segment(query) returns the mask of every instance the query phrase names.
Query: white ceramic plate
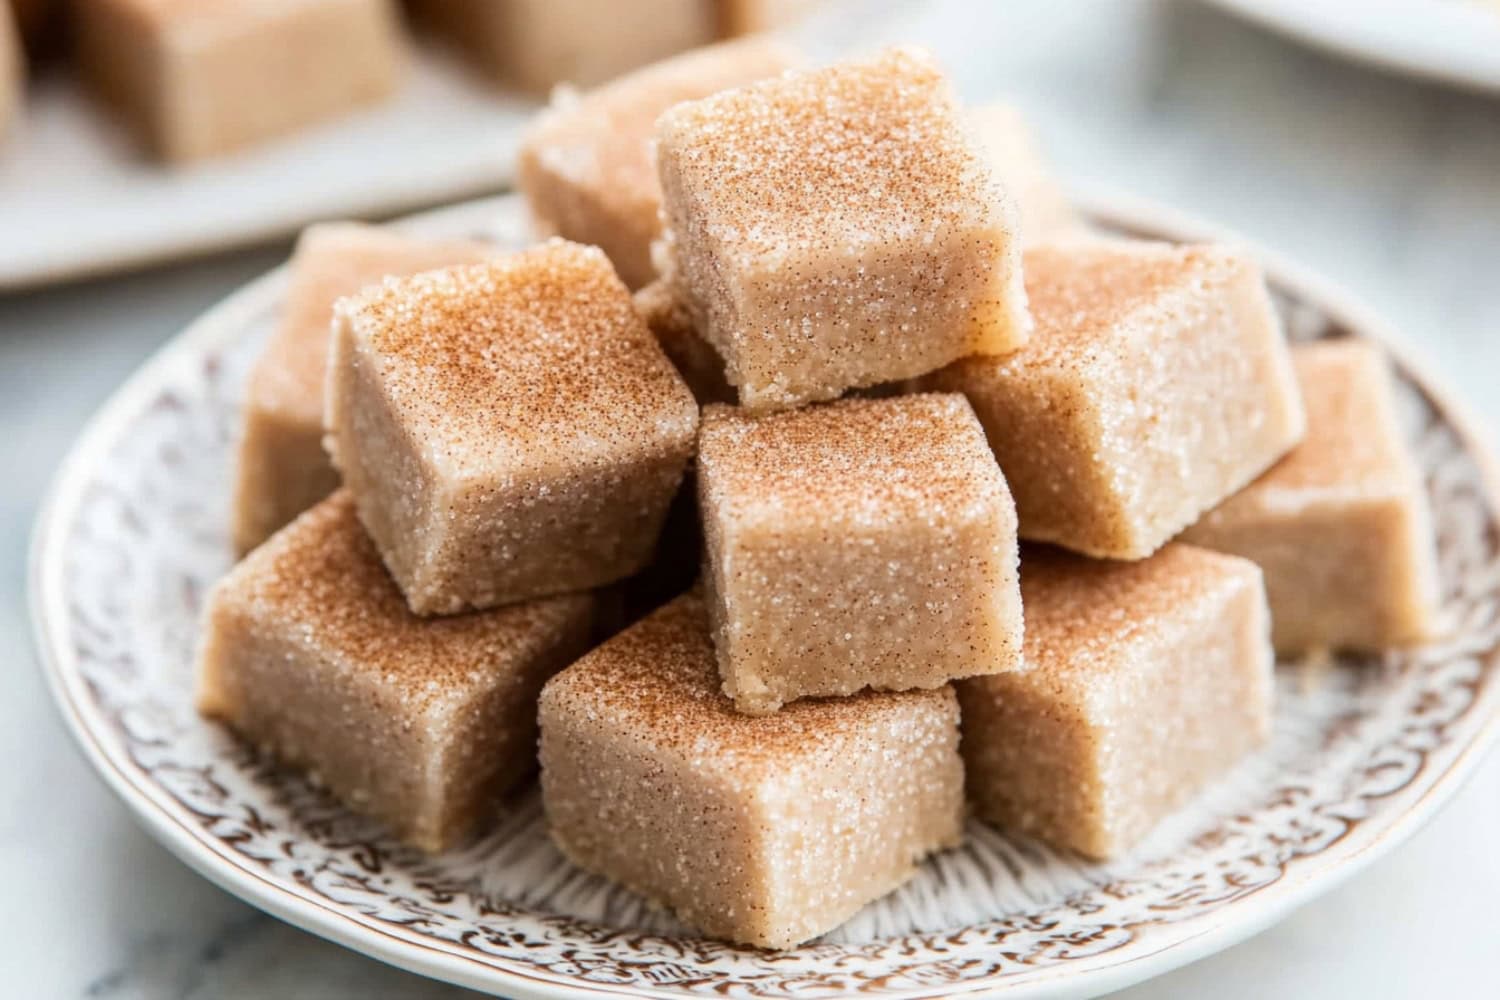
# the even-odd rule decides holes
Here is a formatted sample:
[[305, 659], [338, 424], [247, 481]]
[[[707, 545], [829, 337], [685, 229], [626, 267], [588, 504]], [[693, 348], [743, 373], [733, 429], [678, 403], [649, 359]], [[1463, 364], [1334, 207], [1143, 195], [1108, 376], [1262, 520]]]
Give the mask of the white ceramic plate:
[[1395, 71], [1483, 91], [1500, 91], [1500, 4], [1493, 0], [1207, 0], [1214, 5], [1286, 35], [1335, 54]]
[[0, 292], [119, 270], [182, 255], [213, 251], [282, 235], [318, 219], [380, 215], [500, 190], [510, 180], [515, 143], [538, 103], [497, 89], [441, 53], [415, 46], [409, 74], [392, 100], [246, 151], [184, 168], [171, 168], [147, 159], [71, 80], [58, 75], [40, 81], [17, 128], [0, 145]]
[[[204, 590], [228, 567], [227, 488], [237, 405], [247, 365], [276, 318], [287, 276], [278, 270], [251, 284], [203, 317], [133, 376], [95, 418], [65, 461], [36, 528], [31, 578], [37, 642], [59, 707], [89, 759], [152, 833], [197, 870], [237, 895], [299, 926], [410, 970], [516, 998], [614, 994], [822, 997], [845, 992], [906, 997], [998, 992], [1029, 997], [1101, 993], [1153, 975], [1241, 940], [1337, 883], [1410, 834], [1453, 791], [1495, 729], [1500, 645], [1500, 535], [1493, 462], [1449, 397], [1407, 359], [1398, 359], [1403, 405], [1436, 513], [1445, 593], [1446, 639], [1412, 653], [1316, 668], [1283, 666], [1273, 740], [1120, 862], [1092, 865], [972, 824], [967, 845], [930, 861], [915, 880], [819, 943], [782, 953], [748, 951], [698, 939], [625, 892], [570, 867], [547, 841], [533, 791], [516, 797], [497, 831], [465, 849], [432, 859], [410, 853], [197, 717], [191, 707], [193, 649]], [[1378, 323], [1319, 283], [1270, 258], [1269, 272], [1293, 337], [1382, 336]], [[498, 198], [412, 219], [404, 227], [424, 234], [483, 236], [507, 244], [524, 241], [517, 201]], [[1096, 220], [1126, 232], [1170, 238], [1203, 238], [1205, 230], [1156, 210], [1114, 202], [1093, 208]]]

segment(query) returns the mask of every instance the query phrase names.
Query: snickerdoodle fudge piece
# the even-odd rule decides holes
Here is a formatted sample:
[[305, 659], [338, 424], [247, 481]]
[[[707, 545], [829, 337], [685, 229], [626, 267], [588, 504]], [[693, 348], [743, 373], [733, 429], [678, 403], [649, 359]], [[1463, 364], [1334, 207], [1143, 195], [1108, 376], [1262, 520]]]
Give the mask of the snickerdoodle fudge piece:
[[172, 162], [192, 161], [232, 151], [365, 106], [392, 94], [401, 75], [403, 55], [395, 0], [279, 0], [275, 3], [246, 3], [233, 0], [90, 0], [71, 5], [81, 65], [101, 99], [121, 112], [156, 154]]
[[236, 475], [232, 536], [236, 552], [241, 556], [337, 487], [339, 479], [323, 447], [324, 395], [334, 302], [386, 277], [411, 274], [448, 265], [479, 261], [496, 251], [478, 242], [421, 240], [378, 227], [352, 223], [330, 223], [309, 227], [301, 236], [290, 263], [290, 283], [279, 325], [251, 372], [247, 388]]
[[969, 121], [998, 180], [1017, 202], [1022, 238], [1027, 245], [1087, 233], [1086, 226], [1062, 189], [1036, 137], [1019, 111], [1008, 105], [997, 103], [971, 109]]
[[762, 411], [837, 397], [848, 389], [920, 375], [966, 354], [1002, 355], [1025, 343], [1030, 327], [1020, 266], [1018, 224], [1014, 204], [1001, 191], [966, 127], [949, 84], [929, 56], [915, 49], [892, 49], [871, 58], [778, 77], [671, 108], [658, 123], [658, 161], [666, 226], [663, 257], [707, 338], [724, 359], [743, 406]]
[[1018, 584], [1016, 519], [1010, 495], [969, 404], [958, 395], [914, 395], [885, 399], [851, 399], [807, 409], [755, 416], [723, 405], [706, 408], [699, 440], [698, 477], [707, 556], [705, 574], [724, 689], [741, 712], [768, 713], [797, 698], [849, 694], [867, 687], [884, 690], [938, 687], [952, 679], [1014, 669], [1021, 663], [1022, 610]]
[[765, 718], [741, 715], [721, 691], [703, 600], [691, 592], [589, 653], [546, 685], [540, 707], [543, 800], [553, 840], [573, 862], [667, 906], [682, 920], [709, 936], [761, 947], [786, 949], [828, 931], [911, 877], [924, 856], [961, 840], [964, 777], [958, 752], [957, 705], [951, 688], [803, 701]]
[[700, 48], [630, 73], [581, 96], [566, 94], [555, 97], [552, 106], [535, 121], [520, 149], [517, 179], [539, 230], [603, 248], [628, 286], [640, 289], [657, 275], [651, 259], [651, 244], [660, 234], [660, 190], [652, 145], [657, 118], [672, 105], [778, 74], [796, 60], [786, 46], [762, 38]]
[[1096, 557], [1142, 559], [1264, 471], [1302, 439], [1306, 422], [1285, 339], [1258, 265], [1243, 253], [1220, 247], [1088, 241], [1031, 248], [1025, 255], [1026, 283], [1036, 324], [1035, 337], [1024, 349], [1004, 358], [968, 358], [918, 381], [925, 390], [963, 392], [972, 402], [1015, 497], [1022, 538], [1057, 544]]
[[1035, 837], [1093, 858], [1108, 859], [1127, 851], [1158, 822], [1267, 738], [1270, 729], [1274, 664], [1261, 571], [1246, 560], [1174, 542], [1147, 560], [1127, 562], [1093, 560], [1054, 549], [1027, 546], [1022, 555], [1022, 593], [1026, 608], [1025, 669], [959, 682], [967, 789], [979, 817], [1002, 828]]
[[593, 599], [586, 594], [552, 597], [496, 610], [434, 620], [413, 616], [356, 517], [352, 496], [341, 490], [306, 512], [234, 568], [216, 587], [210, 599], [199, 664], [198, 708], [292, 766], [305, 770], [353, 810], [382, 820], [398, 837], [426, 851], [438, 851], [455, 844], [482, 824], [507, 788], [530, 771], [535, 759], [537, 697], [545, 680], [585, 651]]
[[596, 85], [633, 69], [714, 40], [718, 21], [712, 3], [701, 0], [418, 0], [411, 0], [412, 11], [420, 22], [465, 54], [478, 69], [498, 82], [543, 94], [557, 84], [568, 83], [583, 87]]
[[512, 256], [387, 281], [336, 304], [327, 418], [329, 453], [358, 502], [360, 515], [415, 613], [443, 614], [598, 586], [628, 576], [646, 564], [693, 447], [699, 411], [692, 395], [650, 333], [602, 251], [555, 239]]
[[1307, 409], [1307, 438], [1277, 465], [1184, 532], [1183, 540], [1251, 559], [1265, 571], [1275, 645], [1279, 652], [1295, 654], [1324, 649], [1377, 649], [1421, 641], [1434, 633], [1439, 591], [1434, 531], [1420, 472], [1407, 449], [1397, 417], [1391, 373], [1383, 352], [1373, 343], [1351, 339], [1294, 345], [1292, 354]]

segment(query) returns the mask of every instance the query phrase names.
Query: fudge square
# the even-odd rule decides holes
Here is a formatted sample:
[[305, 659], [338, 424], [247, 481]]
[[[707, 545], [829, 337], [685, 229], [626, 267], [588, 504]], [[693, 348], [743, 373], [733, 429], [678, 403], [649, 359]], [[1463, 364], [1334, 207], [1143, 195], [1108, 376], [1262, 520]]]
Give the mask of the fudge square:
[[1057, 181], [1037, 139], [1020, 113], [1013, 107], [996, 103], [973, 109], [969, 112], [969, 121], [996, 176], [1017, 203], [1023, 240], [1026, 245], [1086, 233], [1086, 227]]
[[707, 552], [705, 576], [724, 691], [741, 711], [760, 715], [800, 697], [850, 694], [867, 687], [885, 690], [937, 687], [955, 678], [1015, 669], [1021, 662], [1022, 611], [1017, 578], [1017, 540], [1014, 504], [970, 406], [958, 395], [913, 395], [886, 399], [851, 399], [812, 408], [757, 416], [719, 405], [705, 409], [699, 441], [699, 497]]
[[836, 397], [848, 389], [916, 376], [968, 354], [1004, 354], [1025, 342], [1030, 328], [1020, 264], [1016, 207], [999, 189], [964, 125], [950, 87], [927, 54], [894, 48], [871, 59], [782, 76], [670, 108], [658, 123], [658, 165], [664, 200], [666, 261], [709, 341], [723, 357], [742, 406], [762, 411]]
[[1293, 345], [1292, 355], [1308, 412], [1307, 439], [1276, 466], [1186, 530], [1183, 540], [1249, 558], [1264, 570], [1277, 651], [1293, 655], [1317, 649], [1376, 649], [1419, 641], [1433, 635], [1439, 599], [1435, 538], [1420, 473], [1406, 449], [1397, 417], [1389, 365], [1382, 351], [1372, 343], [1350, 339]]
[[309, 773], [352, 809], [381, 819], [402, 839], [427, 851], [443, 850], [474, 830], [508, 787], [529, 772], [534, 761], [536, 699], [545, 680], [586, 650], [593, 599], [588, 595], [563, 595], [484, 612], [433, 620], [412, 615], [357, 519], [351, 495], [341, 490], [310, 509], [234, 568], [216, 587], [210, 598], [199, 668], [198, 707], [203, 714], [224, 721], [245, 738]]
[[657, 117], [672, 105], [780, 73], [795, 60], [785, 46], [763, 39], [749, 39], [698, 49], [633, 72], [580, 97], [561, 96], [538, 119], [521, 146], [518, 163], [518, 183], [540, 230], [604, 249], [629, 287], [640, 288], [655, 278], [650, 246], [660, 233], [660, 192], [652, 146]]
[[237, 463], [231, 538], [241, 556], [337, 487], [339, 480], [323, 447], [324, 390], [334, 301], [389, 276], [409, 274], [453, 264], [479, 261], [496, 252], [493, 247], [470, 241], [430, 241], [411, 238], [383, 228], [352, 223], [330, 223], [310, 227], [302, 234], [290, 263], [290, 283], [280, 324], [250, 374], [243, 411], [243, 428]]
[[1257, 264], [1241, 253], [1223, 248], [1099, 240], [1035, 247], [1025, 254], [1026, 284], [1037, 326], [1032, 344], [1007, 358], [968, 358], [917, 382], [925, 390], [964, 392], [975, 408], [1015, 497], [1022, 538], [1054, 543], [1092, 556], [1129, 559], [1144, 557], [1250, 481], [1296, 444], [1304, 434], [1304, 413], [1284, 337]]
[[572, 861], [672, 909], [680, 919], [710, 936], [767, 948], [788, 948], [833, 929], [867, 903], [905, 883], [925, 854], [960, 842], [963, 811], [963, 772], [958, 752], [957, 705], [951, 688], [804, 701], [764, 718], [739, 714], [720, 691], [703, 600], [695, 591], [679, 598], [578, 661], [547, 684], [540, 703], [542, 796], [553, 840]]
[[1022, 593], [1026, 609], [1025, 670], [959, 681], [967, 788], [979, 818], [1100, 860], [1120, 855], [1205, 784], [1267, 738], [1270, 726], [1274, 661], [1261, 573], [1245, 560], [1173, 542], [1146, 561], [1096, 561], [1055, 549], [1027, 546], [1022, 555]]
[[635, 310], [631, 297], [600, 250], [556, 239], [505, 258], [387, 281], [336, 304], [326, 426], [333, 462], [355, 495], [361, 517], [415, 613], [442, 614], [597, 586], [628, 576], [646, 564], [693, 447], [699, 411], [694, 399]]
[[543, 94], [559, 82], [588, 87], [683, 50], [712, 42], [717, 35], [714, 5], [703, 0], [491, 0], [412, 0], [413, 13], [425, 24], [465, 53], [481, 71], [501, 82]]
[[170, 161], [190, 161], [231, 151], [367, 105], [392, 93], [402, 72], [403, 55], [395, 0], [280, 0], [276, 3], [237, 3], [230, 0], [91, 0], [72, 5], [83, 69], [101, 98], [121, 111], [157, 154]]

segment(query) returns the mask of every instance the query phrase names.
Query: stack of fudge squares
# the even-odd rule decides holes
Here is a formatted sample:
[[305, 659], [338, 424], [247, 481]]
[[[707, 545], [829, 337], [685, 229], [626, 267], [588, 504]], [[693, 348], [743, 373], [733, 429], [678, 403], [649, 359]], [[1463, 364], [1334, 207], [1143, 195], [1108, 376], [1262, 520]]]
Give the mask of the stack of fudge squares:
[[1234, 248], [1133, 242], [1088, 234], [1050, 179], [1022, 124], [1006, 109], [963, 110], [929, 56], [901, 48], [815, 70], [759, 40], [686, 54], [548, 110], [522, 151], [521, 180], [545, 242], [508, 256], [483, 245], [422, 243], [351, 225], [316, 228], [298, 248], [285, 323], [250, 381], [234, 540], [246, 556], [212, 594], [201, 661], [199, 705], [420, 848], [439, 851], [474, 833], [537, 762], [550, 835], [568, 859], [660, 903], [705, 935], [775, 949], [814, 939], [911, 877], [925, 856], [961, 843], [966, 815], [1094, 859], [1115, 858], [1269, 735], [1275, 655], [1407, 645], [1431, 634], [1437, 603], [1434, 547], [1420, 476], [1402, 441], [1387, 363], [1377, 347], [1353, 339], [1288, 347], [1257, 264]]

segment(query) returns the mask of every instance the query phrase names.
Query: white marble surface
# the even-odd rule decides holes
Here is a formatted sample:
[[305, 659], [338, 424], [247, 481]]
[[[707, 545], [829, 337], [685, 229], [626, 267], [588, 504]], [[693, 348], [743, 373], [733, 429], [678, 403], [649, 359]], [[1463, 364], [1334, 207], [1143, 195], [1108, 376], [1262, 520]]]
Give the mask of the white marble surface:
[[[1495, 428], [1500, 428], [1500, 400], [1492, 385], [1500, 353], [1500, 104], [1331, 62], [1183, 0], [974, 0], [936, 4], [858, 26], [858, 41], [888, 35], [932, 44], [972, 99], [1008, 93], [1032, 114], [1069, 180], [1144, 194], [1231, 225], [1341, 281], [1386, 314]], [[452, 997], [462, 992], [408, 976], [282, 925], [227, 896], [182, 866], [143, 834], [88, 769], [66, 736], [34, 666], [24, 607], [24, 556], [30, 520], [59, 454], [97, 403], [149, 352], [202, 308], [285, 253], [275, 247], [111, 281], [0, 299], [0, 655], [9, 683], [0, 711], [0, 952], [6, 994], [42, 997]], [[1500, 758], [1493, 758], [1434, 823], [1393, 855], [1248, 943], [1128, 992], [1133, 997], [1187, 997], [1484, 995], [1500, 974], [1495, 901], [1500, 898]]]

